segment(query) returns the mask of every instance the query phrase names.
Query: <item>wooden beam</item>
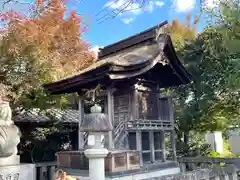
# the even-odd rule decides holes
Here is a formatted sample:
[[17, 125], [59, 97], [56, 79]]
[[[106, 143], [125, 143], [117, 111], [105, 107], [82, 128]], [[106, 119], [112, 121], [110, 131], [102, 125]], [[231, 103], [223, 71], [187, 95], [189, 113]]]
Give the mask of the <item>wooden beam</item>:
[[151, 129], [151, 131], [149, 131], [149, 140], [150, 146], [151, 154], [150, 158], [151, 156], [151, 162], [154, 163], [155, 161], [155, 154], [154, 139], [154, 133]]
[[175, 137], [174, 122], [174, 112], [172, 100], [169, 96], [168, 100], [169, 114], [170, 118], [169, 116], [170, 121], [172, 124], [173, 131], [172, 129], [171, 133], [170, 137], [171, 135], [171, 144], [173, 155], [173, 160], [175, 161], [177, 160], [176, 149], [176, 142]]
[[140, 166], [144, 165], [143, 164], [142, 149], [142, 135], [141, 131], [137, 131], [136, 134], [136, 141], [137, 149], [139, 152], [140, 162]]
[[[108, 111], [108, 117], [109, 121], [113, 126], [114, 121], [113, 123], [113, 108], [114, 110], [113, 103], [113, 95], [111, 89], [108, 89], [107, 91], [107, 95]], [[109, 149], [113, 149], [114, 147], [113, 135], [113, 131], [110, 131], [108, 134], [108, 143]]]
[[80, 126], [82, 121], [84, 117], [84, 113], [83, 100], [82, 101], [81, 97], [79, 97], [78, 104], [79, 117], [78, 130], [78, 148], [79, 150], [84, 148], [85, 143], [84, 136], [84, 132], [80, 132]]
[[[114, 95], [115, 89], [111, 88], [111, 108], [112, 106], [111, 111], [111, 119], [112, 125], [114, 128]], [[114, 138], [113, 134], [114, 136], [113, 132], [114, 134], [114, 129], [112, 132], [112, 138], [113, 144], [112, 148], [115, 148]]]
[[125, 148], [128, 149], [129, 149], [129, 136], [128, 134], [125, 138]]
[[139, 110], [138, 95], [138, 90], [136, 89], [134, 89], [133, 92], [132, 107], [133, 120], [137, 120], [139, 117]]
[[[104, 97], [104, 114], [108, 114], [108, 104], [107, 91]], [[109, 143], [108, 140], [108, 134], [104, 134], [104, 147], [109, 147], [108, 144]]]
[[[127, 122], [130, 120], [132, 120], [132, 99], [131, 92], [132, 91], [128, 90], [128, 119], [123, 120], [125, 121], [125, 130], [127, 130]], [[130, 148], [129, 143], [129, 131], [127, 135], [125, 138], [125, 148], [128, 149]]]
[[160, 131], [161, 137], [160, 141], [161, 140], [162, 155], [162, 161], [165, 162], [166, 160], [166, 152], [165, 137], [165, 132], [162, 130]]
[[157, 106], [158, 116], [158, 120], [161, 120], [161, 113], [160, 108], [161, 106], [160, 101], [160, 97], [161, 97], [159, 85], [158, 84], [156, 89], [157, 89], [156, 97], [157, 99]]
[[176, 161], [177, 160], [176, 149], [175, 135], [175, 130], [172, 130], [170, 137], [171, 135], [171, 146], [173, 153], [173, 160]]
[[170, 117], [169, 118], [173, 125], [174, 123], [174, 112], [172, 100], [169, 96], [168, 99], [168, 103], [169, 115]]

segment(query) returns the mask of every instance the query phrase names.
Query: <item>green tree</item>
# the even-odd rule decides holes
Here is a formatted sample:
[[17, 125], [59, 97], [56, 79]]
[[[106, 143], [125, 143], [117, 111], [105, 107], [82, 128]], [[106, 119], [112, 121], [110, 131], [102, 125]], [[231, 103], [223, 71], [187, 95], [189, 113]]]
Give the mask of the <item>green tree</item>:
[[[175, 119], [176, 130], [178, 137], [178, 139], [181, 139], [183, 134], [185, 144], [188, 144], [188, 135], [194, 124], [194, 123], [191, 111], [187, 111], [189, 110], [188, 104], [186, 104], [186, 101], [189, 96], [190, 92], [189, 85], [185, 85], [187, 86], [181, 86], [177, 88], [172, 89], [171, 88], [169, 93], [174, 97]], [[185, 57], [183, 57], [185, 54], [183, 50], [184, 47], [189, 43], [197, 38], [197, 29], [199, 21], [199, 17], [195, 15], [193, 23], [191, 23], [191, 16], [189, 13], [186, 17], [186, 19], [185, 23], [183, 23], [178, 20], [174, 20], [166, 27], [165, 31], [170, 34], [176, 51], [181, 61], [183, 61], [188, 68], [188, 63], [185, 62]]]
[[194, 82], [190, 88], [190, 91], [192, 95], [191, 99], [187, 103], [188, 107], [186, 110], [191, 112], [194, 121], [196, 122], [193, 128], [197, 130], [205, 131], [224, 130], [230, 126], [239, 114], [239, 95], [236, 91], [239, 87], [238, 79], [236, 75], [236, 67], [239, 65], [237, 61], [233, 61], [231, 54], [225, 46], [224, 44], [222, 35], [216, 31], [216, 28], [209, 28], [200, 34], [196, 41], [184, 48], [185, 52], [184, 58], [189, 66], [189, 69], [194, 78]]
[[[193, 28], [188, 29], [185, 31], [181, 30], [177, 31], [178, 26], [182, 28], [191, 27], [183, 24], [171, 28], [175, 31], [169, 31], [171, 35], [179, 57], [183, 60], [188, 70], [192, 75], [194, 80], [191, 84], [171, 90], [171, 93], [174, 98], [176, 119], [176, 128], [179, 138], [182, 138], [182, 134], [184, 134], [184, 139], [185, 147], [189, 147], [189, 133], [194, 130], [203, 132], [207, 131], [224, 130], [234, 123], [239, 117], [239, 89], [240, 85], [239, 80], [240, 76], [239, 71], [239, 54], [228, 44], [231, 44], [231, 39], [237, 39], [236, 33], [233, 33], [236, 29], [234, 25], [225, 27], [224, 23], [227, 20], [232, 18], [225, 18], [217, 26], [215, 23], [208, 27], [197, 36], [193, 36], [194, 32], [192, 32]], [[190, 32], [190, 35], [185, 35]]]

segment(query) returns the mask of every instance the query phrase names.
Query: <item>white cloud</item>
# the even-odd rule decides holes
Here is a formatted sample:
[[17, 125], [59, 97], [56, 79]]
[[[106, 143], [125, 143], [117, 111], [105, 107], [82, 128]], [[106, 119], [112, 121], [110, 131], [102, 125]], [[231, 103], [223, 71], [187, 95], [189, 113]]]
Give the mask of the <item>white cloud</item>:
[[[154, 9], [158, 7], [162, 7], [164, 4], [164, 2], [159, 0], [154, 0], [146, 1], [146, 4], [142, 4], [142, 1], [134, 0], [112, 0], [108, 2], [103, 6], [106, 8], [115, 10], [115, 14], [121, 11], [123, 12], [119, 14], [122, 18], [121, 20], [126, 24], [128, 24], [134, 21], [135, 18], [132, 18], [144, 12], [150, 12], [154, 11]], [[127, 15], [127, 19], [126, 17], [125, 15]]]
[[134, 21], [134, 18], [122, 18], [122, 20], [125, 24], [129, 24]]
[[[180, 12], [184, 12], [192, 10], [196, 5], [196, 1], [198, 0], [173, 0], [173, 6], [176, 11]], [[200, 2], [202, 2], [201, 6], [207, 9], [212, 9], [218, 7], [218, 6], [220, 2], [221, 1], [228, 1], [226, 0], [203, 0]]]
[[155, 5], [160, 7], [164, 5], [164, 2], [160, 1], [155, 1]]
[[149, 1], [143, 8], [143, 10], [150, 12], [152, 12], [153, 11], [155, 7], [162, 7], [164, 4], [164, 2], [160, 1]]
[[101, 46], [95, 46], [91, 48], [90, 51], [91, 51], [95, 54], [96, 60], [98, 57], [98, 53], [100, 52], [100, 48], [104, 48]]
[[220, 2], [220, 0], [204, 0], [203, 2], [203, 6], [208, 9], [212, 9], [218, 6]]
[[173, 3], [173, 5], [176, 10], [176, 11], [181, 12], [189, 11], [194, 8], [196, 4], [196, 0], [174, 0]]

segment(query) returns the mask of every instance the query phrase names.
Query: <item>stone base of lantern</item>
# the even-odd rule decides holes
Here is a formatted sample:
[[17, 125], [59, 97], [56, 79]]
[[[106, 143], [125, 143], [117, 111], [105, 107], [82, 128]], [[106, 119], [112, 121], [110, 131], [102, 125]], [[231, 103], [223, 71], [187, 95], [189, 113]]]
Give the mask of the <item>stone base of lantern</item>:
[[[3, 180], [36, 180], [36, 169], [35, 164], [16, 164], [14, 165], [10, 165], [0, 166], [0, 179]], [[1, 158], [0, 160], [1, 162]]]
[[18, 155], [12, 155], [8, 157], [0, 157], [0, 166], [2, 166], [15, 165], [20, 164], [20, 156]]
[[89, 149], [85, 150], [84, 154], [88, 157], [89, 161], [89, 176], [91, 180], [105, 180], [105, 171], [104, 167], [105, 167], [104, 159], [107, 155], [108, 154], [108, 150], [103, 148], [101, 149]]

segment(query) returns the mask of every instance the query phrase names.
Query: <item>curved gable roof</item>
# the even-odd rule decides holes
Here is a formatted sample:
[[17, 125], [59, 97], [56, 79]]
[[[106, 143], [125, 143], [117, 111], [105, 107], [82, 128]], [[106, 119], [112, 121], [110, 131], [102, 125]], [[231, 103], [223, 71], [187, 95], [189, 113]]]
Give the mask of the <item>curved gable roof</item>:
[[[77, 73], [77, 74], [49, 84], [45, 84], [44, 88], [55, 94], [76, 92], [76, 91], [87, 87], [91, 84], [108, 82], [133, 78], [135, 78], [145, 74], [153, 69], [155, 77], [149, 77], [162, 86], [167, 86], [166, 87], [189, 83], [191, 79], [191, 75], [186, 70], [179, 60], [174, 50], [170, 36], [166, 34], [159, 34], [159, 29], [165, 24], [163, 23], [139, 34], [126, 39], [108, 46], [102, 49], [99, 54], [99, 60], [95, 63], [87, 68]], [[169, 81], [166, 81], [166, 77], [168, 77]]]

